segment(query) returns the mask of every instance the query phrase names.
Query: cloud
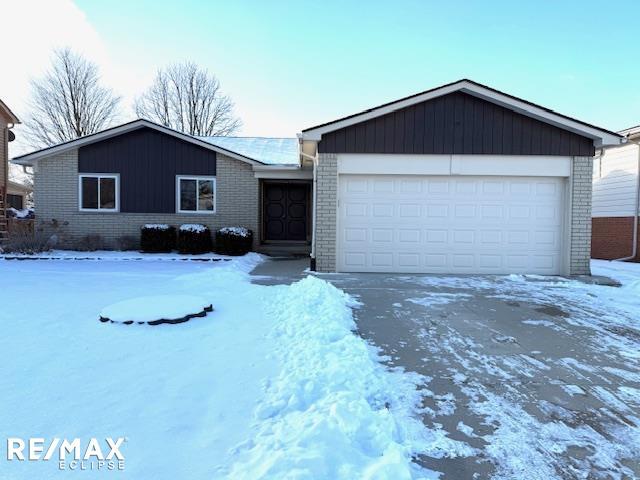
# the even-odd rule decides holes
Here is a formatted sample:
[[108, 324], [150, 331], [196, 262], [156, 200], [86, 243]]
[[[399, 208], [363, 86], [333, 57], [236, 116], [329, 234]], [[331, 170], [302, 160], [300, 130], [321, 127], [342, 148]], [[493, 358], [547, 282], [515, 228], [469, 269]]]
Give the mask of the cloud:
[[[83, 12], [70, 0], [20, 0], [20, 1], [2, 1], [3, 16], [7, 21], [3, 22], [3, 36], [7, 41], [3, 50], [3, 73], [0, 77], [0, 97], [22, 120], [26, 118], [31, 79], [42, 75], [49, 68], [52, 51], [57, 48], [68, 46], [97, 62], [101, 66], [109, 63], [107, 50], [98, 33], [88, 20]], [[21, 126], [16, 126], [18, 141], [10, 143], [10, 157], [29, 151], [29, 147], [22, 141]], [[12, 177], [17, 177], [17, 169], [11, 168]]]
[[0, 96], [18, 116], [25, 116], [30, 87], [29, 82], [32, 77], [42, 75], [49, 65], [53, 49], [68, 46], [98, 63], [101, 67], [110, 64], [106, 46], [83, 12], [70, 0], [22, 0], [2, 2], [3, 18], [3, 36], [6, 40], [3, 52], [3, 64], [5, 72], [0, 77]]
[[[106, 43], [81, 9], [71, 0], [31, 0], [7, 1], [1, 0], [1, 6], [4, 19], [8, 19], [3, 24], [3, 37], [8, 40], [3, 50], [3, 73], [0, 77], [0, 97], [22, 120], [26, 119], [30, 89], [30, 79], [42, 76], [49, 67], [53, 50], [62, 47], [69, 47], [85, 56], [99, 66], [104, 85], [114, 88], [116, 93], [125, 95], [124, 107], [133, 93], [128, 91], [122, 92], [118, 89], [127, 77], [113, 61]], [[16, 132], [18, 140], [10, 145], [10, 156], [14, 156], [30, 150], [19, 133], [23, 127], [17, 125]]]

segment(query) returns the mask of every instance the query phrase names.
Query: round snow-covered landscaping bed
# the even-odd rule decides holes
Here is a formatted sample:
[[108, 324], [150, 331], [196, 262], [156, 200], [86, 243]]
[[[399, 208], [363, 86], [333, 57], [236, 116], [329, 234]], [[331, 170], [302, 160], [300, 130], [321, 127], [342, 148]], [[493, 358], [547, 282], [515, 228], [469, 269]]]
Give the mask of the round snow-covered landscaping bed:
[[213, 310], [212, 304], [200, 297], [187, 295], [165, 295], [163, 296], [150, 296], [138, 297], [115, 303], [106, 307], [101, 311], [99, 319], [102, 322], [120, 323], [129, 325], [134, 323], [141, 324], [157, 325], [165, 323], [172, 324], [183, 323], [195, 317], [204, 317]]

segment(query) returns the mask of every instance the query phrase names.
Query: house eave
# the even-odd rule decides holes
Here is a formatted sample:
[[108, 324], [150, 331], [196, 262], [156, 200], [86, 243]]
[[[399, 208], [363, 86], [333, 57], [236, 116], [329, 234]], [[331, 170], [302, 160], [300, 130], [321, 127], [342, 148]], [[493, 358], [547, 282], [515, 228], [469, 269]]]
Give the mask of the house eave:
[[255, 178], [277, 180], [313, 180], [313, 170], [311, 169], [301, 168], [300, 166], [282, 165], [262, 165], [253, 167]]

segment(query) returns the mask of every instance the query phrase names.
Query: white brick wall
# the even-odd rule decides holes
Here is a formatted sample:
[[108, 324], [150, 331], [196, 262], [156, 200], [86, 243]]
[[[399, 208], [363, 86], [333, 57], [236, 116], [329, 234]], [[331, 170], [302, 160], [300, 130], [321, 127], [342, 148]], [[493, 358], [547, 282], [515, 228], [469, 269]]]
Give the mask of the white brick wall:
[[593, 163], [593, 157], [574, 157], [571, 181], [571, 205], [570, 246], [569, 273], [573, 275], [590, 275], [591, 239], [591, 218]]
[[320, 154], [317, 166], [316, 189], [317, 204], [316, 209], [315, 242], [316, 270], [322, 272], [333, 272], [336, 268], [336, 246], [337, 184], [338, 180], [337, 167], [337, 154]]
[[107, 247], [114, 249], [117, 245], [117, 239], [122, 236], [139, 236], [141, 226], [146, 223], [165, 223], [176, 226], [185, 223], [199, 223], [207, 225], [213, 231], [224, 226], [243, 226], [253, 230], [255, 243], [259, 241], [259, 181], [255, 178], [251, 165], [217, 153], [217, 172], [216, 213], [212, 215], [192, 214], [99, 213], [78, 211], [78, 157], [77, 150], [67, 152], [40, 160], [34, 176], [35, 189], [34, 193], [36, 220], [36, 226], [51, 230], [50, 224], [54, 219], [60, 226], [60, 239], [64, 247], [73, 248], [73, 244], [87, 234], [97, 234], [102, 236]]

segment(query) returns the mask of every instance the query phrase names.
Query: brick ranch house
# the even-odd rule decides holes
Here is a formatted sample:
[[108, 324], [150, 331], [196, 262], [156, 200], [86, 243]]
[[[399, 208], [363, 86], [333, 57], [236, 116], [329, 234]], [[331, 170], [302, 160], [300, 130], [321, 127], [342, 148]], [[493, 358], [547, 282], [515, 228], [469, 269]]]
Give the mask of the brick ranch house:
[[9, 177], [8, 154], [8, 145], [15, 137], [11, 130], [15, 124], [19, 124], [20, 120], [15, 115], [1, 99], [0, 101], [0, 239], [6, 235], [7, 227], [6, 209], [7, 207], [7, 191], [10, 184]]
[[491, 273], [590, 274], [592, 162], [596, 148], [619, 145], [626, 140], [621, 136], [469, 80], [461, 80], [305, 130], [292, 139], [192, 137], [141, 119], [92, 135], [15, 158], [15, 163], [34, 167], [36, 218], [41, 222], [68, 222], [68, 235], [71, 240], [95, 233], [114, 244], [119, 236], [137, 234], [144, 223], [204, 223], [213, 229], [240, 224], [253, 230], [257, 250], [274, 245], [303, 246], [310, 249], [312, 268], [326, 272]]
[[594, 159], [593, 184], [592, 231], [592, 257], [611, 260], [618, 259], [640, 260], [640, 252], [638, 248], [640, 241], [638, 219], [638, 210], [640, 202], [640, 125], [618, 132], [629, 140], [622, 145], [610, 146], [598, 151]]

